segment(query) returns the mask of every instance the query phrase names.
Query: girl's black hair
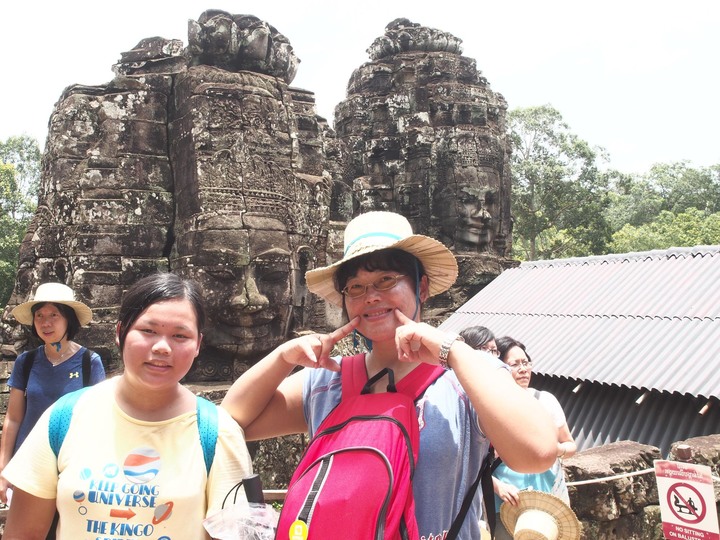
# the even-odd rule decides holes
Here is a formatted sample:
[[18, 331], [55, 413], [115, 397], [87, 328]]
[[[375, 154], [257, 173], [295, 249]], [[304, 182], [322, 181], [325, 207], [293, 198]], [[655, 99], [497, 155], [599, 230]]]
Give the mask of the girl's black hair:
[[81, 325], [74, 309], [67, 305], [54, 302], [41, 302], [31, 306], [31, 311], [33, 318], [33, 323], [31, 326], [31, 332], [34, 337], [41, 339], [35, 327], [34, 320], [35, 313], [44, 306], [48, 304], [55, 306], [67, 322], [67, 326], [66, 335], [68, 340], [73, 340], [81, 328]]
[[141, 314], [150, 306], [159, 302], [176, 299], [187, 299], [192, 305], [196, 313], [198, 333], [202, 333], [206, 319], [204, 301], [200, 287], [196, 282], [182, 278], [175, 274], [165, 272], [161, 272], [144, 277], [130, 287], [123, 296], [118, 319], [119, 324], [118, 339], [121, 352], [124, 346], [125, 339], [131, 327]]
[[490, 341], [495, 340], [495, 337], [492, 331], [483, 326], [474, 326], [466, 328], [460, 332], [460, 335], [465, 341], [469, 345], [474, 349], [479, 350]]

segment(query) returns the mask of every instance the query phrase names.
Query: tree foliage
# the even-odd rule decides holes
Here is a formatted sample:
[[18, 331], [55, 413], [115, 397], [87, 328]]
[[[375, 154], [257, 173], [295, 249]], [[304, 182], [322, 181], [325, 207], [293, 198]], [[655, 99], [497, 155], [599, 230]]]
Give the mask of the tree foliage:
[[514, 256], [528, 260], [557, 258], [583, 254], [599, 254], [605, 252], [611, 231], [605, 215], [605, 210], [610, 201], [607, 187], [610, 174], [599, 171], [597, 162], [602, 156], [602, 150], [594, 148], [571, 132], [558, 111], [548, 105], [514, 110], [509, 113], [510, 136], [513, 145], [512, 164], [513, 186], [512, 194], [514, 249]]
[[655, 190], [649, 181], [644, 178], [635, 178], [624, 174], [615, 184], [615, 188], [609, 192], [610, 203], [606, 211], [606, 218], [612, 230], [617, 231], [627, 225], [638, 227], [644, 224], [652, 222], [658, 215], [664, 206], [662, 195]]
[[720, 212], [710, 214], [692, 207], [677, 215], [664, 209], [652, 222], [637, 226], [627, 224], [614, 234], [611, 245], [611, 252], [620, 253], [658, 249], [667, 249], [673, 247], [690, 247], [698, 245], [713, 245], [720, 244]]
[[39, 183], [41, 157], [39, 147], [35, 139], [26, 136], [9, 137], [6, 141], [0, 141], [0, 305], [6, 305], [14, 285], [18, 261], [19, 247], [36, 205], [35, 201]]
[[688, 162], [656, 163], [646, 174], [632, 175], [610, 170], [600, 170], [598, 163], [605, 159], [602, 149], [594, 148], [571, 132], [558, 111], [547, 105], [514, 110], [509, 113], [510, 134], [513, 145], [512, 165], [513, 185], [512, 200], [514, 257], [527, 260], [556, 258], [705, 245], [720, 244], [720, 165], [702, 168], [691, 167]]
[[611, 197], [611, 204], [607, 212], [608, 220], [614, 231], [610, 248], [612, 252], [638, 251], [716, 244], [720, 243], [718, 224], [720, 208], [720, 165], [704, 168], [693, 168], [686, 162], [655, 164], [646, 174], [635, 177], [624, 177], [616, 182]]
[[37, 198], [39, 185], [41, 161], [41, 152], [37, 140], [26, 135], [9, 137], [6, 141], [0, 141], [0, 163], [11, 164], [15, 167], [15, 179], [18, 191], [23, 194], [26, 198], [33, 200]]
[[653, 166], [645, 178], [649, 185], [653, 187], [663, 203], [661, 209], [677, 214], [693, 208], [703, 211], [708, 215], [713, 213], [720, 212], [720, 165], [708, 168], [691, 168], [686, 161], [666, 164], [657, 164]]

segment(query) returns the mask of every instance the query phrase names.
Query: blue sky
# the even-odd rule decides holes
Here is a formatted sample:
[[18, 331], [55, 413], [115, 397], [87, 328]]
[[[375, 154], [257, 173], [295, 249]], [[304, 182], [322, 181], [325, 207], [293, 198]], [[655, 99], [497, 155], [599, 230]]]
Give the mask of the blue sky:
[[331, 120], [334, 106], [344, 98], [346, 85], [353, 70], [368, 60], [366, 49], [393, 19], [401, 17], [452, 33], [463, 40], [464, 55], [473, 58], [493, 89], [503, 94], [512, 108], [549, 104], [558, 109], [573, 132], [593, 145], [604, 147], [610, 156], [610, 165], [625, 172], [646, 172], [653, 163], [687, 160], [694, 166], [719, 165], [720, 87], [720, 3], [715, 0], [658, 1], [636, 0], [587, 0], [557, 1], [517, 0], [481, 1], [368, 0], [353, 3], [334, 0], [268, 1], [126, 0], [114, 3], [80, 0], [54, 2], [31, 0], [23, 2], [5, 2], [0, 10], [4, 24], [0, 39], [3, 56], [3, 81], [0, 85], [0, 139], [25, 133], [37, 138], [44, 146], [49, 116], [64, 87], [72, 84], [101, 85], [113, 79], [112, 65], [143, 38], [155, 36], [180, 39], [187, 44], [187, 21], [212, 8], [259, 16], [288, 37], [302, 63], [292, 85], [315, 92], [318, 112]]

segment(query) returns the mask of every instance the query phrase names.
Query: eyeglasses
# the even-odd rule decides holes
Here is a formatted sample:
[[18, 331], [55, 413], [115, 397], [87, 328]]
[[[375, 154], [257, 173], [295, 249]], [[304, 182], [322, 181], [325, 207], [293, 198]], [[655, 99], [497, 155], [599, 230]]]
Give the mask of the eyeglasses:
[[509, 368], [513, 371], [517, 371], [522, 367], [526, 368], [527, 369], [532, 369], [532, 361], [526, 360], [528, 361], [524, 360], [514, 364], [507, 364]]
[[407, 277], [403, 275], [393, 275], [395, 276], [386, 275], [377, 279], [371, 283], [367, 284], [354, 283], [345, 287], [340, 291], [342, 294], [351, 298], [359, 298], [366, 294], [368, 286], [372, 286], [376, 291], [386, 291], [394, 288], [397, 284], [400, 278]]
[[496, 357], [500, 357], [500, 351], [496, 348], [492, 348], [484, 347], [484, 346], [479, 349], [482, 351], [488, 352], [490, 354]]

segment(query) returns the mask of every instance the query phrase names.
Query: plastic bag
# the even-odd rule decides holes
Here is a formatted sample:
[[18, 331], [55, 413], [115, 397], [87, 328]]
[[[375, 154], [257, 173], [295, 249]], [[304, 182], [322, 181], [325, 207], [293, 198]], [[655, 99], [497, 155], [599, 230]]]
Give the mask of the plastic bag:
[[269, 504], [253, 503], [246, 503], [242, 502], [225, 508], [202, 521], [205, 529], [212, 538], [218, 540], [271, 540], [275, 539], [275, 533], [279, 517], [279, 513]]

